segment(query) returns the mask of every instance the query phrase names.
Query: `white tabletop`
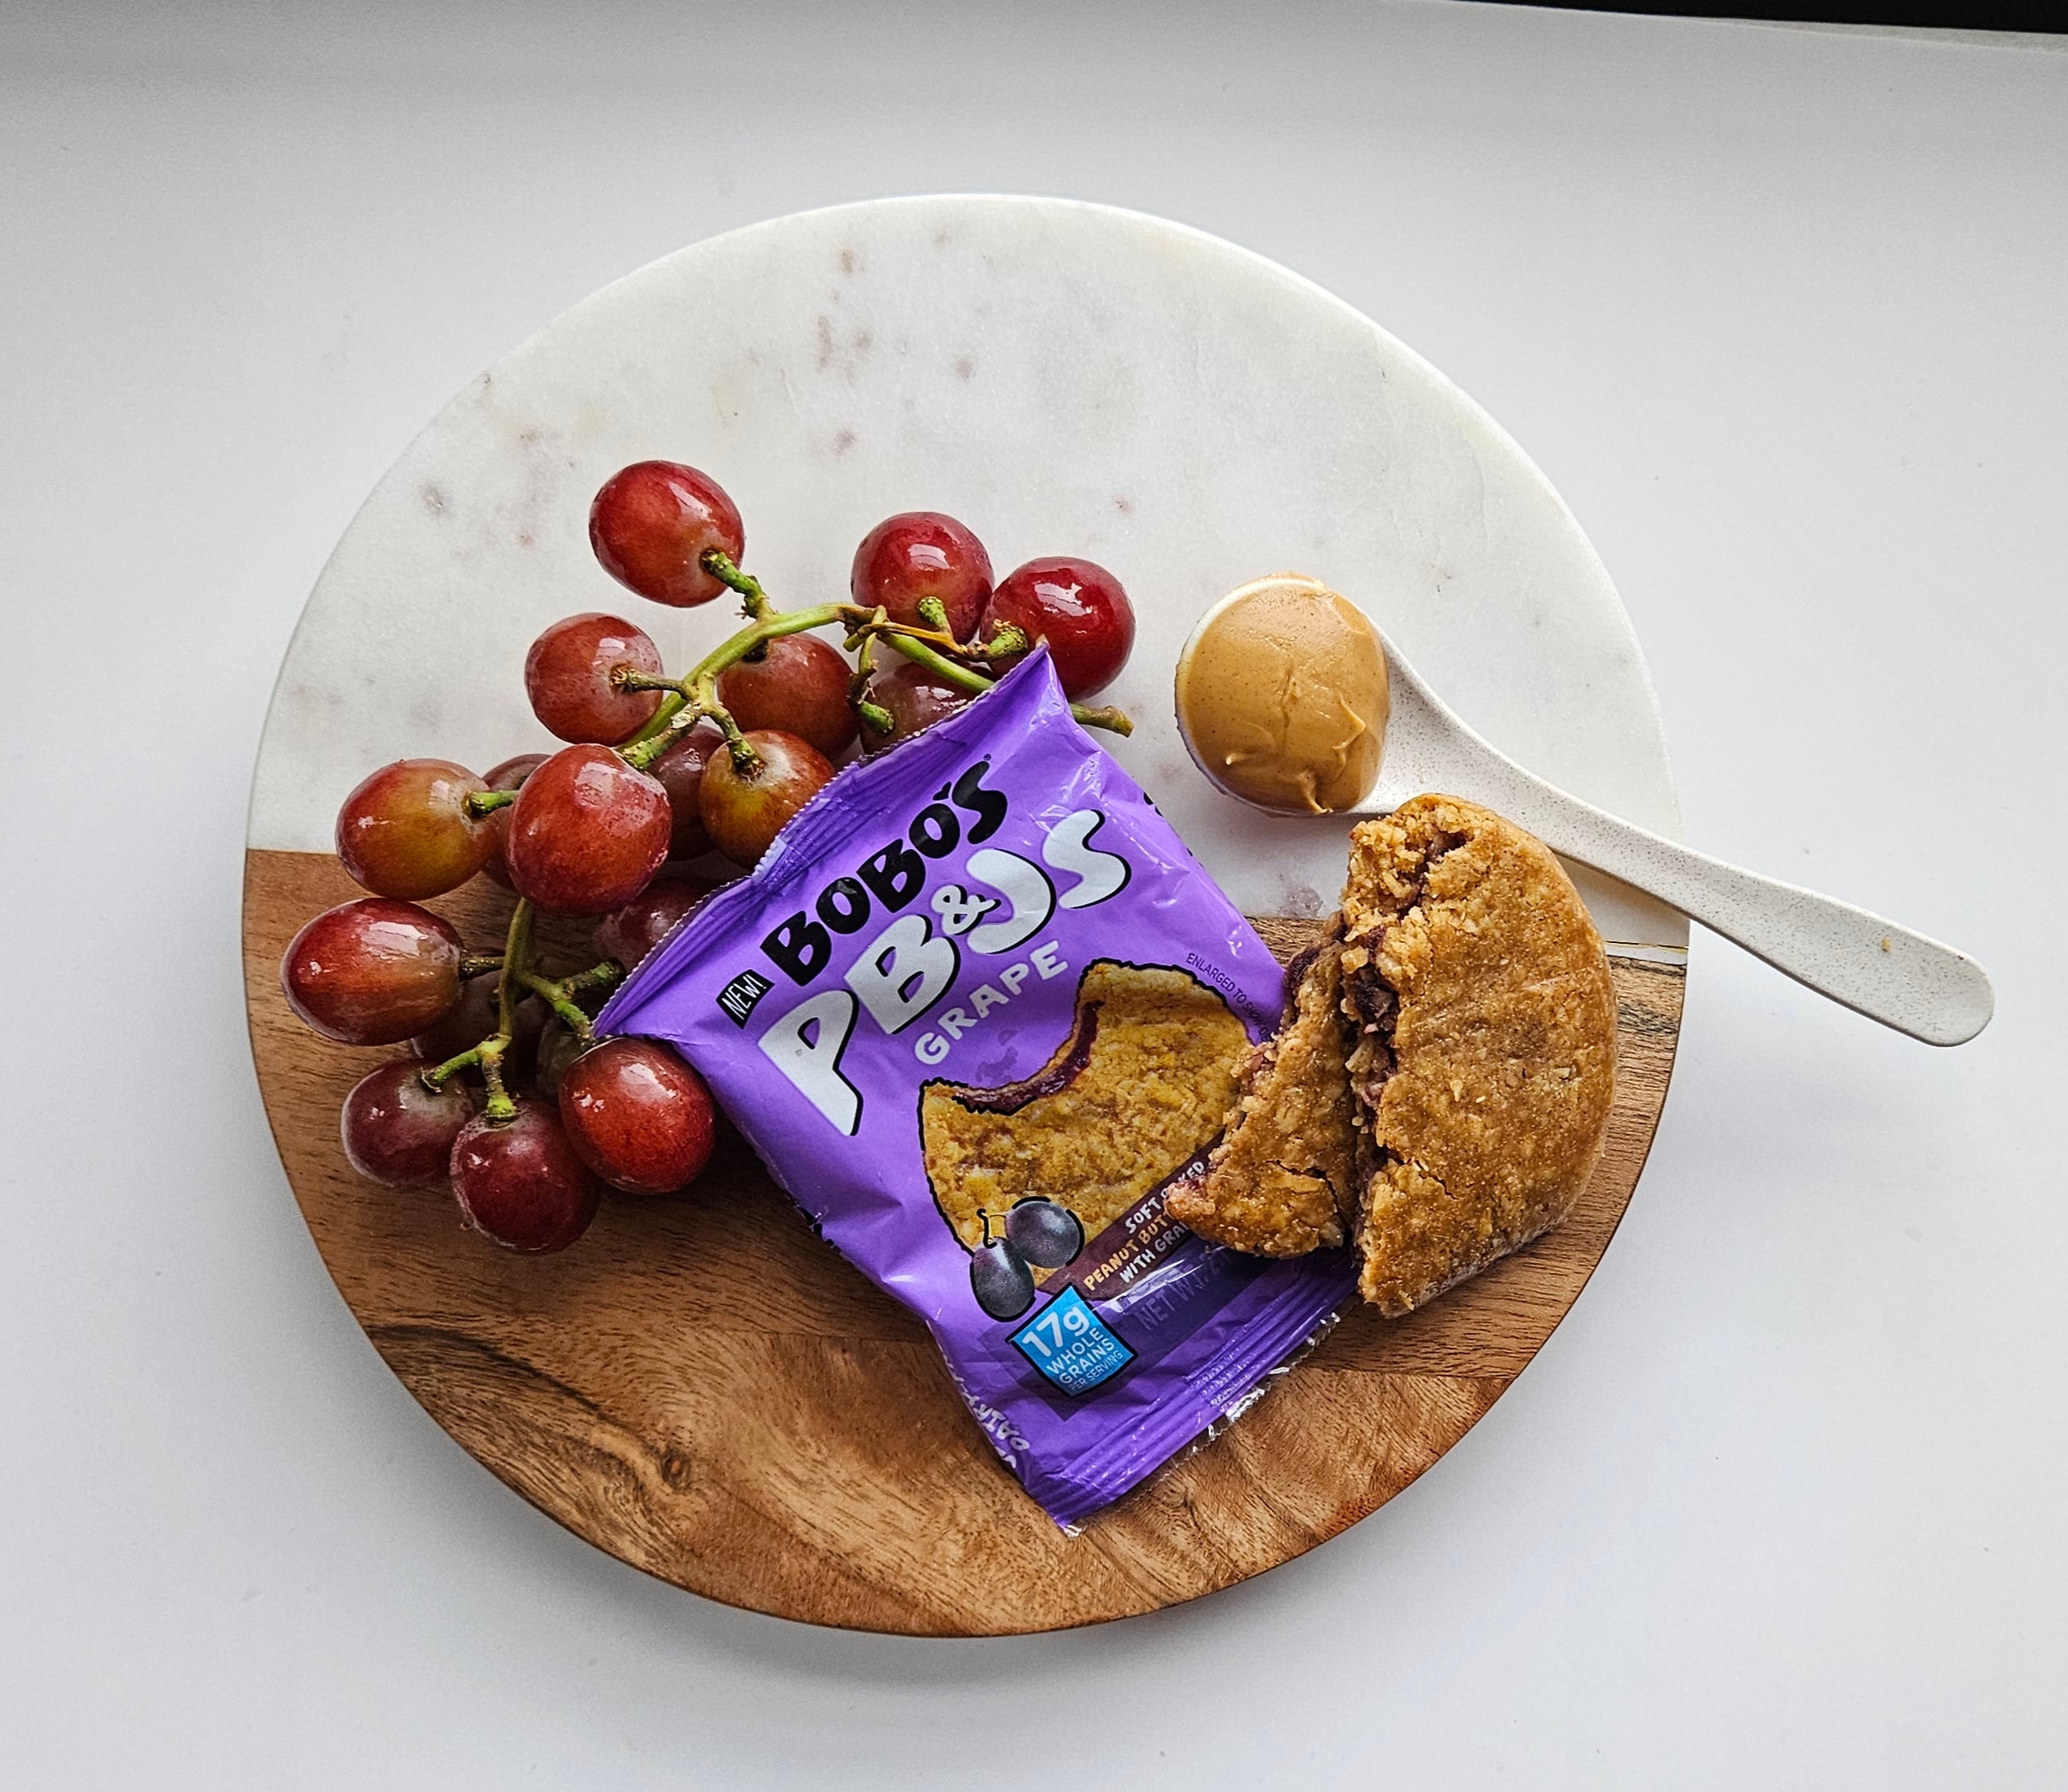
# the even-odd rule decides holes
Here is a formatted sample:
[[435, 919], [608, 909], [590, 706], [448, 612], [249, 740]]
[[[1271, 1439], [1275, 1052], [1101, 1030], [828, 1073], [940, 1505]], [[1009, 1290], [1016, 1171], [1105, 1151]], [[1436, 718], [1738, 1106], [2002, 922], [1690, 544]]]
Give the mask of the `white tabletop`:
[[[10, 8], [0, 31], [0, 918], [13, 955], [0, 1153], [0, 1783], [17, 1786], [2041, 1786], [2068, 1748], [2061, 1151], [2068, 633], [2068, 56], [2054, 49], [1454, 6], [963, 9], [690, 8], [628, 1], [578, 7]], [[1679, 1070], [1649, 1170], [1600, 1273], [1533, 1367], [1463, 1444], [1382, 1513], [1286, 1569], [1193, 1607], [1080, 1635], [961, 1644], [822, 1633], [702, 1603], [600, 1556], [523, 1505], [441, 1434], [382, 1366], [329, 1284], [273, 1155], [245, 1045], [237, 937], [245, 789], [270, 682], [304, 593], [360, 499], [422, 421], [487, 361], [592, 287], [687, 240], [786, 210], [876, 193], [948, 188], [1062, 192], [1174, 216], [1260, 250], [1341, 293], [1462, 382], [1561, 487], [1622, 588], [1659, 687], [1691, 841], [1876, 908], [1973, 951], [1998, 978], [1999, 1018], [1974, 1045], [1935, 1053], [1826, 1005], [1698, 932]]]

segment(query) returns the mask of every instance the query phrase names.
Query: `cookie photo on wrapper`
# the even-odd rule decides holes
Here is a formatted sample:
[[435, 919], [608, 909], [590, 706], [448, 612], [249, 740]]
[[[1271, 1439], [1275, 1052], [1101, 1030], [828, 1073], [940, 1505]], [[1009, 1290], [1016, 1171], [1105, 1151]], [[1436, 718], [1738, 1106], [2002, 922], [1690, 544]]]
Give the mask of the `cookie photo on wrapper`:
[[[1163, 1187], [1214, 1141], [1235, 1098], [1238, 1073], [1252, 1047], [1247, 1030], [1219, 992], [1182, 970], [1098, 960], [1087, 968], [1077, 985], [1070, 1029], [1040, 1070], [1013, 1084], [987, 1089], [932, 1080], [919, 1093], [923, 1163], [937, 1209], [968, 1251], [1017, 1235], [1052, 1261], [1033, 1270], [1044, 1283], [1091, 1240]], [[1072, 1240], [1062, 1215], [1074, 1221], [1081, 1236]]]

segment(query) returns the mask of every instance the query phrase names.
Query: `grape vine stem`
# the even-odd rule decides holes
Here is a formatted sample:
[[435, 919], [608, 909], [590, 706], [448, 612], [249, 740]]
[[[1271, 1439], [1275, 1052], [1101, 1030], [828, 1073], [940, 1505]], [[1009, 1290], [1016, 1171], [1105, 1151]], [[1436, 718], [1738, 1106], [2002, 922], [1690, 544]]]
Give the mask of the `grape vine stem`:
[[572, 996], [581, 990], [610, 987], [626, 974], [617, 961], [606, 959], [574, 975], [555, 980], [527, 970], [519, 979], [526, 989], [544, 1000], [557, 1017], [585, 1045], [594, 1038], [593, 1025], [586, 1012], [572, 1000]]
[[503, 1062], [514, 1041], [516, 1006], [528, 995], [538, 995], [584, 1045], [595, 1038], [592, 1021], [572, 998], [583, 991], [609, 988], [624, 979], [626, 969], [615, 960], [608, 959], [560, 979], [549, 979], [535, 969], [531, 955], [535, 909], [528, 900], [520, 898], [512, 912], [503, 955], [500, 958], [470, 955], [462, 958], [462, 970], [476, 966], [482, 975], [492, 969], [499, 973], [496, 1031], [475, 1045], [425, 1072], [423, 1080], [434, 1091], [469, 1067], [478, 1070], [488, 1094], [483, 1114], [491, 1124], [506, 1124], [517, 1112], [503, 1073]]
[[529, 901], [520, 898], [512, 911], [499, 968], [497, 995], [497, 1031], [478, 1045], [449, 1059], [424, 1074], [423, 1081], [434, 1091], [461, 1071], [470, 1067], [478, 1069], [488, 1093], [483, 1116], [492, 1125], [505, 1124], [515, 1117], [516, 1107], [505, 1083], [501, 1066], [514, 1037], [517, 988], [528, 972], [533, 909]]
[[[612, 677], [617, 689], [665, 692], [652, 717], [617, 750], [633, 768], [646, 772], [701, 721], [709, 719], [723, 731], [736, 770], [749, 778], [759, 772], [759, 758], [716, 694], [718, 678], [730, 667], [763, 652], [772, 640], [838, 624], [845, 627], [849, 649], [879, 640], [954, 687], [979, 695], [996, 682], [967, 662], [1026, 650], [1028, 637], [1015, 625], [1004, 625], [990, 643], [957, 641], [946, 627], [946, 614], [937, 600], [922, 600], [921, 613], [934, 626], [921, 627], [892, 621], [883, 609], [837, 602], [785, 612], [775, 608], [759, 582], [714, 549], [702, 556], [705, 568], [742, 596], [748, 623], [703, 658], [684, 678], [670, 679], [621, 667]], [[1071, 704], [1072, 713], [1081, 723], [1126, 735], [1132, 732], [1132, 721], [1118, 708]], [[865, 722], [879, 734], [892, 726], [889, 714], [861, 696], [858, 688], [851, 699]]]
[[515, 1033], [515, 1010], [520, 998], [516, 992], [529, 972], [534, 909], [528, 899], [520, 898], [512, 911], [497, 989], [497, 1031], [478, 1047], [478, 1064], [488, 1093], [484, 1114], [490, 1124], [503, 1125], [515, 1117], [517, 1107], [505, 1084], [501, 1067]]

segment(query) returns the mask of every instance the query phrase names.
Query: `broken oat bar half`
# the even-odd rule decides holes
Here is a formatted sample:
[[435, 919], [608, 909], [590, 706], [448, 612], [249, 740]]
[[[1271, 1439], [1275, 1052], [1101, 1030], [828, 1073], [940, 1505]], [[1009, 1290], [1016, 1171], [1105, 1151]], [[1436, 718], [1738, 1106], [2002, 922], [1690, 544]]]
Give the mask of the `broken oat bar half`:
[[1288, 967], [1286, 1008], [1277, 1034], [1252, 1049], [1242, 1068], [1238, 1097], [1223, 1137], [1199, 1171], [1173, 1185], [1166, 1197], [1166, 1211], [1202, 1236], [1244, 1252], [1285, 1257], [1342, 1244], [1354, 1213], [1356, 1178], [1353, 1102], [1346, 1061], [1352, 1037], [1341, 1012], [1342, 945], [1337, 929], [1329, 936]]
[[1201, 1174], [1171, 1192], [1169, 1210], [1205, 1236], [1244, 1250], [1282, 1256], [1350, 1240], [1361, 1254], [1362, 1296], [1390, 1315], [1402, 1315], [1554, 1227], [1568, 1215], [1600, 1158], [1614, 1093], [1615, 1005], [1602, 941], [1564, 870], [1542, 842], [1490, 811], [1455, 798], [1427, 794], [1354, 829], [1341, 910], [1312, 960], [1296, 965], [1285, 1022], [1276, 1038], [1252, 1053], [1225, 1134]]
[[1390, 1314], [1404, 1313], [1558, 1224], [1569, 1213], [1600, 1159], [1614, 1094], [1616, 1006], [1602, 941], [1565, 870], [1542, 842], [1488, 810], [1452, 797], [1424, 795], [1354, 830], [1342, 910], [1344, 1011], [1358, 1031], [1349, 1062], [1365, 1177], [1358, 1236], [1363, 1297]]

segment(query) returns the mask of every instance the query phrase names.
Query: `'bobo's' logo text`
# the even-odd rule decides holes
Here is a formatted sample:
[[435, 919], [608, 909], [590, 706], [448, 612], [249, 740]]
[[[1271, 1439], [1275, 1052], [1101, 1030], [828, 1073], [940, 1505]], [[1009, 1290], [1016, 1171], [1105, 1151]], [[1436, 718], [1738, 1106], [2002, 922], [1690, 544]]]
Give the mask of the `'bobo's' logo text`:
[[[827, 1121], [848, 1136], [860, 1128], [862, 1097], [841, 1073], [841, 1059], [862, 1015], [887, 1037], [902, 1034], [942, 1001], [954, 985], [965, 953], [995, 959], [1022, 949], [1060, 909], [1086, 909], [1119, 894], [1131, 875], [1126, 859], [1092, 844], [1105, 817], [1091, 808], [1072, 811], [1040, 837], [1040, 861], [982, 843], [994, 836], [1008, 813], [1005, 797], [983, 784], [987, 760], [967, 768], [914, 817], [905, 833], [822, 887], [810, 902], [784, 920], [760, 943], [766, 960], [792, 985], [808, 989], [832, 962], [836, 939], [876, 930], [837, 980], [788, 1008], [758, 1036], [759, 1049]], [[920, 1062], [938, 1064], [956, 1040], [1034, 978], [1049, 979], [1069, 969], [1052, 940], [991, 974], [959, 1006], [947, 1008], [915, 1042]], [[733, 979], [719, 997], [721, 1007], [740, 1025], [776, 985], [761, 971], [748, 969]], [[955, 880], [927, 887], [934, 868], [965, 844], [976, 844]]]

